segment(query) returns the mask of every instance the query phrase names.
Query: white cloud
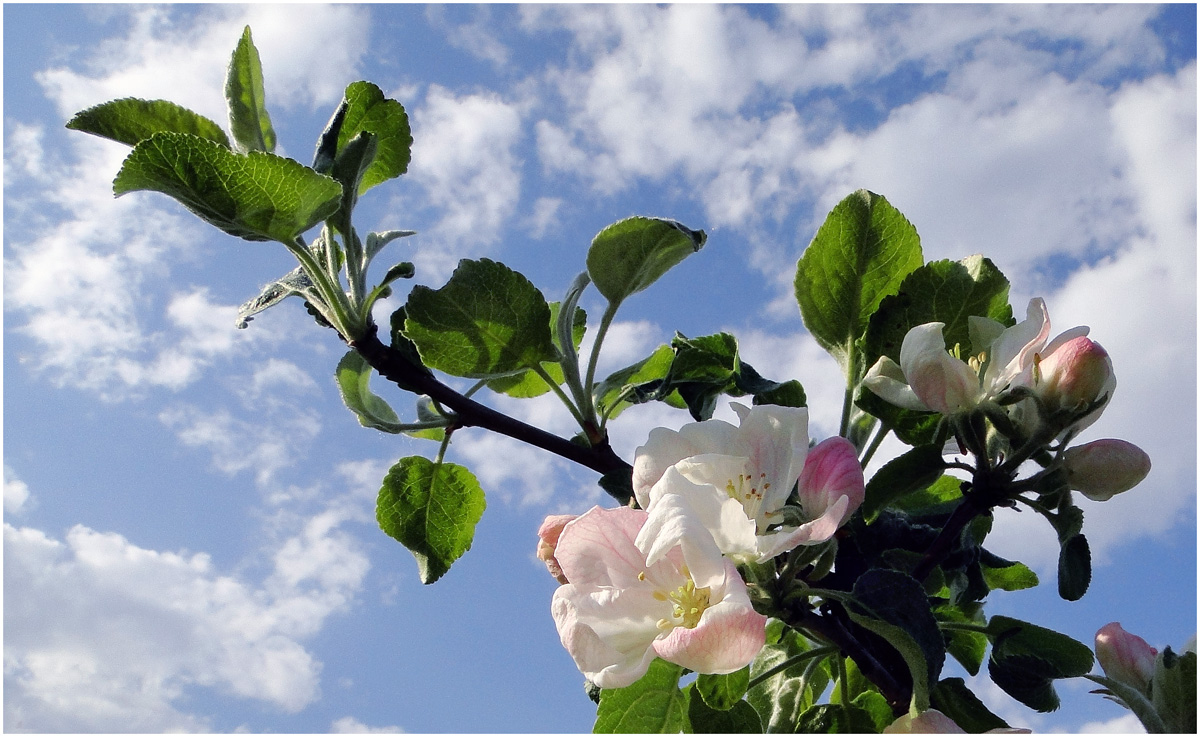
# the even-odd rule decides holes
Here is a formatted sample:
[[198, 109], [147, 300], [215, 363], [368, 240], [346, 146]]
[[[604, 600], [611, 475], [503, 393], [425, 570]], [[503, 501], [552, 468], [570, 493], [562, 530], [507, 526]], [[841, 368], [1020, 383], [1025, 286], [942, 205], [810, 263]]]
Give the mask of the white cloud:
[[299, 460], [305, 447], [317, 436], [322, 426], [319, 417], [314, 411], [292, 407], [290, 412], [271, 413], [251, 421], [240, 419], [226, 409], [207, 410], [184, 404], [164, 409], [158, 418], [176, 433], [180, 441], [187, 445], [207, 448], [212, 454], [214, 466], [230, 476], [245, 471], [253, 471], [258, 485], [270, 485], [278, 472]]
[[514, 151], [521, 134], [521, 114], [518, 106], [505, 101], [495, 93], [485, 92], [460, 96], [435, 84], [428, 89], [423, 105], [411, 115], [414, 132], [413, 159], [408, 178], [424, 187], [426, 196], [424, 203], [437, 213], [438, 221], [431, 227], [422, 229], [420, 249], [415, 259], [425, 279], [447, 276], [459, 258], [477, 255], [499, 239], [501, 226], [513, 215], [520, 193], [520, 163]]
[[1078, 729], [1078, 733], [1117, 734], [1137, 734], [1146, 732], [1145, 728], [1134, 714], [1130, 713], [1104, 721], [1097, 721], [1085, 723]]
[[440, 6], [430, 6], [426, 11], [426, 17], [434, 27], [445, 33], [446, 39], [449, 44], [497, 67], [501, 68], [509, 62], [510, 53], [507, 47], [497, 39], [493, 32], [497, 22], [491, 8], [485, 6], [469, 6], [472, 17], [471, 22], [456, 24], [446, 18], [447, 9]]
[[[246, 25], [250, 25], [263, 67], [268, 109], [336, 104], [346, 84], [355, 78], [355, 69], [367, 47], [368, 13], [352, 6], [312, 5], [297, 13], [294, 7], [265, 5], [207, 7], [190, 19], [175, 8], [143, 6], [129, 12], [130, 30], [126, 37], [105, 40], [94, 55], [83, 61], [84, 73], [65, 66], [44, 70], [38, 79], [64, 116], [108, 100], [132, 96], [147, 99], [167, 99], [199, 112], [226, 127], [227, 121], [223, 90], [227, 65]], [[365, 43], [328, 44], [329, 38], [360, 39]]]
[[330, 614], [343, 609], [360, 586], [369, 564], [355, 542], [338, 528], [338, 514], [327, 512], [310, 519], [300, 532], [283, 540], [276, 553], [274, 570], [259, 582], [218, 571], [207, 554], [143, 549], [120, 535], [76, 525], [59, 541], [36, 529], [5, 526], [5, 729], [10, 731], [121, 732], [200, 731], [212, 728], [208, 719], [183, 710], [189, 691], [199, 686], [265, 703], [276, 709], [295, 712], [318, 698], [320, 664], [301, 642], [318, 631]]
[[334, 733], [363, 734], [394, 733], [401, 733], [405, 731], [399, 727], [395, 726], [373, 727], [366, 724], [353, 717], [347, 716], [334, 720], [331, 724], [329, 732]]
[[9, 467], [4, 465], [4, 489], [3, 494], [4, 512], [8, 515], [14, 515], [24, 510], [30, 499], [30, 493], [27, 484], [19, 479]]

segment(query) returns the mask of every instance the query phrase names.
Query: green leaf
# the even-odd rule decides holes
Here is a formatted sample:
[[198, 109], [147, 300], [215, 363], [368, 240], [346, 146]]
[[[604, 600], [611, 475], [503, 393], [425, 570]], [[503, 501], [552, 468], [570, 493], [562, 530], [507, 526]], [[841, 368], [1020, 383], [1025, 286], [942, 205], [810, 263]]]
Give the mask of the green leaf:
[[116, 196], [139, 190], [157, 191], [171, 196], [199, 217], [229, 234], [249, 240], [275, 240], [290, 244], [302, 233], [336, 212], [342, 189], [337, 182], [292, 160], [257, 151], [244, 155], [237, 154], [217, 143], [187, 134], [162, 132], [138, 143], [126, 159], [114, 182]]
[[875, 722], [872, 714], [861, 708], [853, 706], [822, 704], [806, 710], [800, 717], [795, 732], [800, 733], [847, 733], [856, 734], [873, 733], [875, 726]]
[[219, 144], [229, 148], [229, 139], [217, 123], [186, 108], [165, 100], [146, 100], [134, 98], [124, 98], [100, 104], [77, 113], [66, 125], [67, 129], [78, 130], [133, 146], [157, 132], [174, 132], [191, 134]]
[[883, 354], [898, 362], [902, 341], [911, 328], [931, 322], [944, 322], [943, 336], [949, 348], [959, 345], [962, 358], [977, 354], [984, 347], [971, 345], [968, 316], [987, 317], [1005, 325], [1012, 324], [1012, 311], [1008, 301], [1009, 282], [989, 259], [976, 255], [959, 261], [942, 260], [929, 263], [915, 270], [904, 279], [897, 294], [883, 301], [870, 321], [864, 340], [864, 358], [869, 367]]
[[602, 689], [593, 733], [677, 733], [684, 730], [687, 723], [688, 695], [679, 688], [678, 682], [683, 672], [683, 667], [655, 658], [646, 674], [635, 683], [621, 689]]
[[373, 370], [366, 360], [356, 350], [351, 350], [341, 360], [337, 366], [335, 376], [342, 399], [348, 408], [356, 414], [362, 426], [394, 434], [402, 432], [401, 424], [395, 412], [385, 401], [370, 390], [369, 381]]
[[626, 298], [647, 288], [667, 271], [703, 246], [707, 237], [703, 230], [692, 230], [673, 220], [645, 217], [631, 217], [608, 226], [595, 236], [587, 254], [587, 269], [592, 281], [603, 296], [613, 305], [619, 304]]
[[[517, 398], [529, 398], [539, 396], [552, 389], [539, 374], [531, 369], [520, 373], [489, 380], [486, 385], [493, 391]], [[586, 312], [581, 308], [576, 308], [571, 331], [573, 348], [577, 349], [581, 342], [586, 329]], [[564, 380], [563, 368], [557, 360], [543, 362], [540, 367], [560, 386]], [[555, 302], [549, 305], [551, 318], [550, 322], [552, 330], [558, 323], [561, 303]], [[551, 334], [556, 348], [561, 349], [558, 339]]]
[[748, 666], [732, 673], [723, 675], [709, 674], [699, 674], [696, 683], [696, 689], [705, 703], [714, 709], [723, 711], [731, 708], [742, 699], [746, 692], [750, 681], [750, 670]]
[[862, 513], [865, 520], [869, 523], [873, 522], [885, 507], [908, 494], [926, 489], [939, 480], [946, 466], [941, 447], [934, 445], [921, 445], [886, 463], [866, 484]]
[[938, 682], [931, 692], [931, 706], [943, 713], [968, 733], [981, 733], [994, 729], [1006, 729], [1009, 725], [1002, 719], [991, 712], [966, 685], [962, 678], [947, 678]]
[[950, 513], [962, 497], [962, 479], [948, 475], [943, 475], [925, 488], [908, 494], [891, 502], [890, 506], [915, 516], [943, 514]]
[[[957, 660], [970, 675], [977, 675], [983, 662], [989, 642], [987, 636], [982, 632], [960, 629], [943, 630], [947, 643], [947, 652]], [[933, 613], [938, 622], [949, 622], [961, 624], [984, 624], [981, 606], [977, 605], [954, 606], [944, 605], [934, 608]]]
[[256, 151], [273, 152], [276, 144], [276, 135], [265, 107], [265, 92], [260, 58], [252, 39], [250, 27], [246, 26], [231, 59], [226, 78], [225, 93], [228, 106], [231, 130], [235, 141], [243, 151]]
[[1197, 733], [1196, 697], [1197, 654], [1189, 650], [1178, 656], [1168, 647], [1157, 656], [1155, 673], [1153, 677], [1151, 689], [1153, 705], [1169, 733], [1193, 734]]
[[661, 345], [648, 357], [613, 373], [597, 384], [594, 389], [595, 403], [605, 417], [615, 418], [627, 407], [647, 400], [649, 392], [641, 394], [632, 391], [635, 386], [659, 382], [667, 377], [674, 357], [674, 351], [670, 345]]
[[795, 292], [805, 326], [821, 346], [834, 355], [845, 372], [848, 368], [851, 346], [867, 329], [868, 322], [883, 298], [896, 292], [905, 276], [923, 263], [919, 236], [911, 223], [882, 196], [859, 189], [834, 207], [797, 264]]
[[376, 185], [405, 173], [411, 158], [412, 138], [407, 114], [401, 103], [385, 97], [379, 87], [367, 81], [358, 81], [350, 84], [346, 89], [344, 95], [346, 110], [338, 133], [337, 148], [339, 152], [361, 132], [368, 132], [376, 139], [377, 145], [374, 157], [362, 175], [357, 192], [359, 196]]
[[989, 674], [995, 683], [1015, 699], [1038, 711], [1047, 712], [1058, 708], [1059, 700], [1052, 683], [1054, 679], [1077, 677], [1087, 674], [1095, 661], [1090, 649], [1072, 638], [1049, 629], [997, 614], [988, 623], [988, 635], [992, 642], [992, 651], [989, 663]]
[[872, 729], [863, 729], [864, 732], [880, 733], [895, 720], [892, 710], [885, 697], [877, 691], [871, 690], [861, 693], [852, 700], [852, 705], [866, 713], [872, 722]]
[[688, 721], [691, 727], [690, 732], [701, 734], [737, 734], [762, 733], [761, 719], [756, 710], [746, 701], [736, 701], [726, 709], [718, 709], [714, 708], [697, 695], [698, 688], [697, 684], [690, 684], [685, 691], [688, 695]]
[[[793, 733], [800, 717], [825, 690], [829, 682], [829, 675], [821, 657], [792, 665], [753, 686], [747, 693], [747, 699], [761, 717], [766, 731], [772, 733]], [[812, 646], [798, 632], [786, 627], [780, 620], [769, 620], [767, 631], [767, 643], [751, 664], [752, 680], [788, 660], [811, 650]]]
[[486, 259], [476, 261], [463, 259], [445, 286], [437, 290], [418, 285], [412, 289], [406, 307], [405, 336], [415, 344], [424, 364], [452, 375], [473, 378], [492, 378], [521, 371], [555, 359], [557, 354], [551, 336], [551, 312], [541, 292], [524, 276], [499, 263]]
[[471, 547], [475, 528], [486, 507], [484, 493], [478, 482], [468, 469], [454, 464], [438, 463], [420, 456], [402, 458], [385, 476], [377, 501], [377, 519], [382, 530], [408, 548], [416, 560], [421, 581], [428, 584], [437, 580]]
[[1004, 560], [985, 551], [981, 551], [981, 569], [984, 580], [989, 588], [1007, 591], [1017, 591], [1035, 587], [1039, 584], [1039, 580], [1035, 572], [1022, 563]]
[[1078, 534], [1069, 538], [1061, 545], [1058, 563], [1058, 591], [1061, 598], [1068, 601], [1076, 601], [1082, 598], [1089, 587], [1091, 579], [1091, 558], [1089, 546], [1084, 535]]
[[886, 639], [901, 654], [913, 677], [913, 697], [919, 710], [928, 706], [928, 688], [936, 681], [944, 663], [946, 647], [921, 584], [902, 572], [884, 569], [871, 569], [862, 574], [855, 582], [852, 592], [854, 599], [866, 609], [849, 606], [846, 611], [854, 622]]

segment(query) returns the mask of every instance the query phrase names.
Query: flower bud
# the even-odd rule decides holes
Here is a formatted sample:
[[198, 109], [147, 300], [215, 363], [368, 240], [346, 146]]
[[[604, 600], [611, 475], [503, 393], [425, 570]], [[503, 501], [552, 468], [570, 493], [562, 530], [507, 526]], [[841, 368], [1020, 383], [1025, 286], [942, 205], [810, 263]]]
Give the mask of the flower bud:
[[1149, 645], [1145, 640], [1124, 630], [1119, 623], [1113, 622], [1103, 627], [1096, 633], [1095, 640], [1096, 655], [1106, 676], [1114, 680], [1136, 688], [1143, 693], [1147, 693], [1155, 671], [1157, 650]]
[[837, 524], [843, 524], [863, 502], [865, 494], [865, 485], [863, 471], [857, 457], [857, 450], [851, 442], [839, 436], [834, 436], [826, 439], [809, 450], [798, 483], [798, 492], [802, 509], [811, 518], [819, 517], [842, 497], [848, 497], [848, 504]]
[[1079, 491], [1092, 501], [1105, 501], [1117, 494], [1131, 489], [1143, 480], [1150, 471], [1151, 462], [1147, 454], [1134, 444], [1118, 439], [1102, 439], [1068, 449], [1064, 455], [1064, 464], [1070, 488]]
[[1112, 388], [1109, 383], [1115, 384], [1113, 371], [1110, 357], [1102, 347], [1085, 336], [1078, 336], [1052, 349], [1038, 361], [1035, 389], [1049, 409], [1075, 409], [1083, 407], [1099, 399]]
[[564, 574], [555, 557], [555, 553], [559, 538], [565, 526], [577, 517], [577, 515], [550, 515], [543, 522], [538, 530], [539, 542], [537, 548], [537, 557], [544, 562], [551, 575], [561, 584], [569, 583]]

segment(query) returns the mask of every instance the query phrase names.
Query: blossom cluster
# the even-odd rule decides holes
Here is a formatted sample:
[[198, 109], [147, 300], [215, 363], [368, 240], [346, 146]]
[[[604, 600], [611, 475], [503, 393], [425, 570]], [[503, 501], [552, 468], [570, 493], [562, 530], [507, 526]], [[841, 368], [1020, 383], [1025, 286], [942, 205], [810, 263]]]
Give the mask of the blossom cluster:
[[[885, 400], [904, 409], [936, 412], [950, 419], [981, 409], [1003, 414], [1011, 421], [1010, 434], [1018, 434], [1025, 440], [1035, 439], [1068, 441], [1097, 420], [1117, 386], [1111, 360], [1102, 346], [1088, 338], [1089, 327], [1075, 327], [1050, 340], [1050, 319], [1043, 299], [1033, 298], [1027, 308], [1026, 319], [1010, 327], [985, 317], [969, 316], [969, 335], [974, 355], [962, 360], [958, 348], [948, 351], [943, 335], [945, 323], [933, 322], [914, 327], [903, 337], [898, 364], [885, 355], [866, 374], [864, 385]], [[1139, 484], [1150, 471], [1150, 459], [1139, 447], [1119, 439], [1102, 439], [1068, 449], [1061, 459], [1069, 487], [1096, 501], [1104, 501]]]
[[539, 555], [562, 584], [553, 597], [552, 612], [562, 643], [586, 677], [601, 688], [620, 688], [640, 679], [656, 656], [700, 673], [726, 674], [747, 666], [764, 646], [766, 617], [755, 611], [738, 566], [766, 562], [797, 547], [828, 542], [864, 500], [864, 477], [852, 443], [838, 436], [809, 447], [807, 409], [767, 405], [749, 407], [733, 404], [739, 426], [717, 419], [688, 424], [679, 430], [656, 428], [636, 453], [633, 475], [634, 495], [640, 508], [593, 509], [578, 517], [551, 516], [539, 531]]

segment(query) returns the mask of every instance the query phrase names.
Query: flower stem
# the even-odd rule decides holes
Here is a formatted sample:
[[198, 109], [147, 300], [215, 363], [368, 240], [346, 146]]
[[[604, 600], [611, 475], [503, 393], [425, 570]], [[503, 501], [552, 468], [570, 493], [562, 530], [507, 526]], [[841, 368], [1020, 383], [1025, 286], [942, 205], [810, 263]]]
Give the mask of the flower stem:
[[787, 659], [761, 673], [750, 680], [747, 689], [751, 689], [779, 673], [793, 666], [813, 658], [817, 658], [839, 652], [835, 645], [828, 645], [815, 648]]

